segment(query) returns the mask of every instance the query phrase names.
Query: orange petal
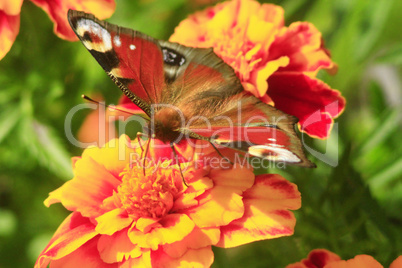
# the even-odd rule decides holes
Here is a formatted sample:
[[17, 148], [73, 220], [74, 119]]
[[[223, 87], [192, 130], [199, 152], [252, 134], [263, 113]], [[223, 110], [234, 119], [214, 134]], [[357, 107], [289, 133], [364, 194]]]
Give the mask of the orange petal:
[[180, 258], [189, 249], [197, 249], [216, 244], [219, 240], [220, 236], [220, 232], [219, 228], [207, 228], [201, 229], [196, 226], [190, 234], [180, 241], [170, 244], [163, 245], [163, 249], [166, 254], [173, 258]]
[[391, 263], [389, 268], [398, 268], [402, 267], [402, 255], [400, 256]]
[[155, 228], [146, 233], [139, 231], [134, 228], [130, 228], [128, 235], [133, 244], [137, 244], [143, 248], [150, 248], [155, 250], [159, 247], [157, 246], [171, 243], [182, 240], [186, 236], [193, 230], [194, 224], [189, 217], [183, 214], [169, 214], [163, 218], [160, 222], [161, 226], [160, 228]]
[[114, 0], [103, 0], [99, 1], [87, 0], [65, 0], [61, 1], [47, 0], [30, 0], [33, 2], [44, 10], [48, 14], [50, 18], [54, 23], [54, 30], [55, 34], [62, 38], [71, 41], [79, 40], [78, 39], [71, 28], [67, 20], [67, 12], [69, 9], [73, 9], [92, 13], [93, 14], [100, 19], [104, 19], [110, 17], [113, 13], [115, 9], [115, 4]]
[[[85, 149], [82, 155], [82, 158], [91, 158], [105, 168], [110, 173], [117, 178], [127, 165], [141, 156], [141, 150], [138, 143], [131, 143], [130, 137], [123, 135], [118, 139], [113, 139], [108, 142], [103, 148], [92, 147]], [[133, 147], [137, 145], [138, 149]]]
[[329, 263], [330, 264], [325, 265], [325, 268], [382, 268], [384, 267], [371, 256], [367, 255], [358, 255], [354, 258], [346, 261], [343, 260]]
[[152, 267], [157, 268], [167, 268], [186, 267], [199, 268], [210, 267], [214, 260], [214, 256], [212, 250], [210, 246], [198, 249], [190, 249], [183, 255], [179, 258], [173, 258], [168, 255], [161, 250], [153, 251], [151, 256], [152, 262]]
[[56, 260], [64, 257], [70, 254], [75, 251], [97, 235], [97, 232], [95, 231], [95, 227], [88, 219], [83, 217], [78, 213], [72, 213], [67, 217], [59, 227], [46, 247], [41, 253], [36, 261], [35, 268], [43, 267], [47, 267], [50, 261]]
[[133, 219], [129, 218], [125, 210], [120, 208], [115, 209], [107, 212], [96, 218], [97, 223], [96, 230], [98, 233], [102, 234], [111, 235], [118, 231], [122, 230], [124, 228], [128, 227], [133, 221]]
[[[8, 53], [12, 46], [18, 34], [20, 25], [20, 15], [18, 14], [14, 15], [10, 15], [6, 13], [6, 12], [0, 9], [0, 41], [1, 39], [0, 46], [0, 60]], [[9, 1], [1, 1], [4, 2], [11, 2]]]
[[211, 169], [209, 176], [214, 182], [215, 187], [217, 186], [221, 186], [226, 188], [230, 187], [231, 191], [241, 195], [244, 191], [252, 186], [254, 182], [255, 176], [251, 170], [241, 166], [241, 165], [237, 163], [230, 169], [223, 170], [221, 169]]
[[136, 258], [131, 258], [125, 261], [121, 264], [119, 264], [118, 268], [128, 268], [139, 267], [150, 268], [154, 266], [151, 263], [151, 251], [147, 249], [142, 249], [142, 254], [140, 257]]
[[110, 236], [108, 235], [104, 235], [100, 236], [99, 241], [97, 247], [102, 260], [107, 263], [121, 262], [130, 258], [136, 258], [140, 257], [143, 253], [141, 248], [131, 242], [128, 237], [127, 233], [128, 229], [124, 229], [124, 230], [117, 232]]
[[83, 155], [83, 157], [76, 162], [74, 171], [76, 175], [73, 179], [67, 182], [56, 190], [50, 193], [48, 198], [44, 202], [47, 207], [54, 203], [61, 202], [68, 210], [80, 212], [83, 216], [90, 217], [96, 217], [103, 214], [104, 212], [101, 205], [104, 199], [112, 195], [113, 191], [120, 183], [120, 181], [101, 165], [89, 157]]
[[186, 213], [194, 222], [197, 226], [201, 228], [208, 227], [213, 227], [225, 225], [229, 224], [232, 221], [239, 218], [243, 215], [244, 211], [244, 207], [243, 203], [242, 198], [239, 194], [234, 193], [230, 191], [224, 187], [216, 186], [201, 200], [199, 206], [189, 209]]
[[280, 176], [275, 174], [265, 174], [257, 176], [254, 186], [243, 194], [243, 200], [245, 207], [245, 212], [243, 217], [230, 223], [230, 224], [221, 228], [222, 234], [221, 239], [217, 246], [224, 247], [232, 247], [260, 240], [274, 238], [293, 234], [294, 227], [296, 222], [294, 215], [288, 211], [300, 208], [301, 204], [301, 198], [296, 185], [289, 182]]
[[317, 249], [313, 250], [309, 253], [307, 258], [302, 260], [299, 262], [292, 264], [286, 266], [286, 268], [323, 268], [326, 264], [337, 261], [342, 260], [339, 256], [332, 252], [325, 249]]

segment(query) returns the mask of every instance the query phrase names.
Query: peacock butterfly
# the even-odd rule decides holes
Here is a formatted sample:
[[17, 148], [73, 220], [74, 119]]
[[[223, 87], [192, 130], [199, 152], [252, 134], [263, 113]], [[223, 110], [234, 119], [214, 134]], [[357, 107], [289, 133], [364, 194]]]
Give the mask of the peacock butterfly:
[[69, 10], [68, 19], [73, 30], [84, 45], [126, 96], [146, 114], [149, 120], [148, 135], [170, 145], [177, 143], [185, 138], [205, 140], [215, 145], [228, 147], [258, 157], [274, 161], [281, 161], [305, 167], [316, 166], [305, 157], [301, 143], [294, 130], [297, 119], [261, 101], [244, 90], [233, 69], [215, 54], [212, 49], [195, 48], [152, 38], [142, 33], [99, 20], [92, 15], [79, 11]]

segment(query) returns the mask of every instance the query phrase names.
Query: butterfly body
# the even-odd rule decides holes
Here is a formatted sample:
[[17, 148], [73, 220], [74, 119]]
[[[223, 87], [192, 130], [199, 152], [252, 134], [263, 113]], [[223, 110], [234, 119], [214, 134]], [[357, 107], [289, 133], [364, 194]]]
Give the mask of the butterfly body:
[[282, 161], [301, 166], [310, 167], [315, 166], [304, 155], [301, 144], [294, 130], [297, 118], [286, 114], [262, 102], [257, 98], [245, 92], [233, 69], [215, 54], [212, 49], [194, 48], [152, 38], [142, 33], [98, 20], [93, 15], [82, 12], [69, 10], [68, 17], [71, 26], [84, 45], [131, 102], [139, 107], [149, 118], [148, 135], [169, 144], [179, 143], [184, 139], [198, 139], [224, 146], [259, 157], [275, 161]]

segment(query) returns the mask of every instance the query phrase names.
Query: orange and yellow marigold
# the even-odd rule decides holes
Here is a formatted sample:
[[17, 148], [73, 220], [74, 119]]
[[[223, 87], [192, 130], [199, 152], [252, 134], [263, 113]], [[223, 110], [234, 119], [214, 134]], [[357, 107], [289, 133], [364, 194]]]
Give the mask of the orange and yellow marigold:
[[59, 202], [73, 213], [63, 222], [39, 257], [35, 267], [46, 267], [50, 262], [52, 267], [71, 265], [98, 267], [176, 267], [184, 266], [195, 267], [209, 267], [213, 261], [212, 245], [223, 247], [232, 247], [259, 240], [291, 235], [295, 224], [295, 218], [289, 210], [299, 209], [301, 201], [296, 186], [278, 175], [270, 174], [255, 176], [251, 170], [238, 165], [228, 168], [212, 168], [206, 165], [195, 168], [194, 162], [182, 164], [183, 174], [188, 187], [184, 184], [178, 168], [169, 161], [154, 162], [158, 165], [148, 165], [142, 168], [141, 150], [137, 143], [130, 141], [125, 135], [118, 139], [113, 139], [102, 148], [89, 148], [84, 151], [82, 157], [74, 158], [73, 165], [75, 177], [50, 194], [45, 202], [46, 206]]
[[288, 27], [284, 27], [284, 12], [281, 7], [271, 4], [261, 4], [253, 0], [232, 0], [193, 14], [179, 24], [170, 40], [189, 46], [206, 48], [213, 47], [215, 53], [234, 69], [242, 82], [244, 88], [265, 102], [273, 105], [283, 111], [299, 118], [299, 126], [301, 130], [314, 137], [321, 138], [327, 138], [331, 129], [333, 121], [344, 109], [345, 101], [338, 91], [332, 89], [315, 76], [320, 69], [325, 69], [332, 72], [336, 71], [336, 66], [331, 60], [329, 53], [324, 47], [321, 34], [313, 25], [307, 22], [295, 22]]

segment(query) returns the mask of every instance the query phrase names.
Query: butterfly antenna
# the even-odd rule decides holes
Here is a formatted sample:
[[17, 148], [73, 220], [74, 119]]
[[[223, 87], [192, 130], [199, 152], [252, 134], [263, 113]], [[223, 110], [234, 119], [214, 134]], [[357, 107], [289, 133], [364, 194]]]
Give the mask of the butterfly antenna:
[[226, 160], [233, 166], [234, 164], [230, 159], [222, 155], [222, 154], [214, 144], [210, 141], [210, 143], [212, 146], [221, 157]]
[[178, 157], [178, 156], [174, 147], [173, 143], [170, 143], [170, 145], [172, 149], [175, 159], [179, 167], [180, 172], [182, 179], [182, 180], [186, 187], [190, 187], [189, 186], [186, 182], [184, 178], [184, 177], [181, 167]]
[[139, 114], [136, 114], [132, 113], [132, 112], [117, 108], [113, 106], [104, 104], [105, 103], [100, 103], [100, 102], [93, 99], [85, 95], [81, 95], [82, 98], [90, 102], [100, 105], [102, 105], [110, 109], [112, 109], [116, 111], [118, 111], [134, 116], [138, 116], [142, 118], [147, 121], [150, 121], [150, 119], [146, 117]]

